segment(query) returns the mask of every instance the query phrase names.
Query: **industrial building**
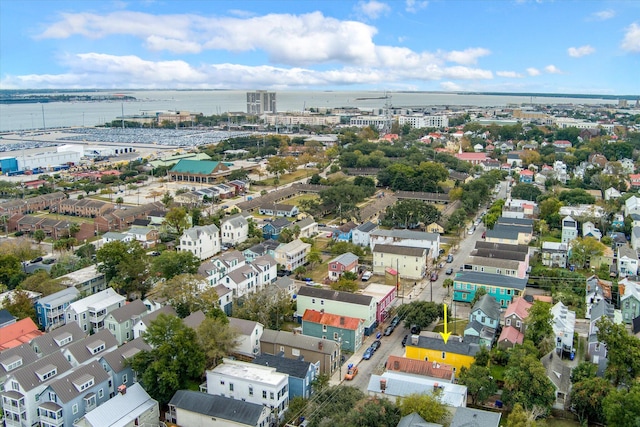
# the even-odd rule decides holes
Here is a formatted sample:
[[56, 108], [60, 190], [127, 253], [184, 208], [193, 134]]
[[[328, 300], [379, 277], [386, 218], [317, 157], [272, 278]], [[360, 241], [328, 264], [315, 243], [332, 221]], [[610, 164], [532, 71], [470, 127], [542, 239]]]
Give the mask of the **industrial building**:
[[271, 113], [273, 114], [277, 113], [276, 104], [276, 92], [268, 92], [264, 90], [258, 90], [254, 92], [247, 92], [247, 114], [260, 115], [267, 113]]

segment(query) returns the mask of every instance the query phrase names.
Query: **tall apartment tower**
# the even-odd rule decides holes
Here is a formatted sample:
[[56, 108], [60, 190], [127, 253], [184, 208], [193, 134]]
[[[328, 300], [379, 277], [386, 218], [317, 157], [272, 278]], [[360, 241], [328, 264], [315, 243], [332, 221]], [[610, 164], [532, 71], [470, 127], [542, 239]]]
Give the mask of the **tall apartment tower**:
[[254, 92], [247, 92], [247, 114], [260, 115], [266, 113], [277, 113], [276, 104], [276, 92], [268, 92], [264, 90], [258, 90]]

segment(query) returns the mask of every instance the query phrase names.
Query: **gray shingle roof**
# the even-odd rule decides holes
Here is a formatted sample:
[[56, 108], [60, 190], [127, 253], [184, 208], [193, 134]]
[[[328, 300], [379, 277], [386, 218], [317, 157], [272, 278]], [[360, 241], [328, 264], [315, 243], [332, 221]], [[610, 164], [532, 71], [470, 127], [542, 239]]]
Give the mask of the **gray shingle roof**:
[[61, 348], [56, 341], [59, 341], [66, 336], [71, 336], [71, 342], [67, 346], [84, 338], [86, 335], [76, 322], [71, 322], [41, 336], [34, 338], [31, 342], [32, 347], [38, 351], [41, 354], [47, 355], [60, 350]]
[[242, 227], [248, 225], [248, 221], [245, 218], [245, 217], [240, 214], [238, 214], [228, 217], [221, 221], [221, 224], [228, 222], [234, 227], [239, 228], [237, 227]]
[[[444, 341], [438, 333], [437, 336], [433, 335], [420, 335], [418, 341], [417, 347], [425, 348], [463, 355], [474, 356], [480, 349], [478, 337], [468, 336], [463, 338], [463, 337], [451, 336], [445, 345]], [[409, 339], [407, 346], [412, 345]]]
[[500, 320], [500, 305], [495, 298], [487, 294], [485, 294], [475, 303], [472, 309], [472, 312], [479, 309], [488, 317], [492, 319]]
[[454, 280], [455, 282], [476, 284], [521, 290], [525, 290], [527, 279], [521, 279], [513, 277], [489, 273], [464, 271], [457, 274]]
[[10, 375], [14, 377], [25, 391], [29, 391], [49, 380], [41, 381], [36, 372], [40, 372], [44, 367], [55, 367], [57, 372], [55, 376], [51, 377], [54, 379], [58, 377], [62, 374], [72, 369], [71, 363], [67, 360], [61, 352], [56, 352], [44, 357], [29, 365], [14, 371], [12, 371]]
[[332, 263], [336, 262], [346, 266], [359, 259], [357, 255], [356, 255], [352, 253], [349, 252], [342, 254], [333, 259], [328, 262]]
[[377, 224], [375, 224], [370, 221], [369, 221], [367, 222], [366, 222], [357, 227], [357, 230], [363, 232], [369, 232], [373, 230], [377, 227]]
[[379, 230], [372, 231], [369, 235], [378, 235], [387, 237], [391, 237], [403, 239], [428, 240], [426, 241], [438, 241], [440, 236], [436, 233], [421, 232], [417, 231], [405, 230], [389, 230], [377, 229]]
[[116, 349], [105, 354], [101, 357], [111, 368], [115, 372], [121, 372], [126, 366], [126, 360], [132, 357], [140, 351], [150, 351], [151, 347], [140, 337], [135, 339], [124, 344]]
[[[65, 351], [67, 351], [71, 353], [79, 365], [93, 358], [111, 348], [118, 346], [118, 342], [115, 337], [110, 331], [103, 329], [95, 334], [87, 337], [83, 340], [69, 345]], [[89, 348], [93, 348], [99, 346], [100, 344], [104, 344], [105, 349], [94, 354]]]
[[497, 427], [500, 425], [501, 413], [497, 412], [492, 412], [464, 407], [460, 407], [456, 409], [456, 412], [449, 427]]
[[10, 364], [19, 359], [22, 359], [21, 367], [26, 366], [38, 360], [38, 356], [28, 343], [24, 343], [19, 346], [4, 350], [0, 354], [0, 378], [4, 376], [8, 372], [3, 365]]
[[110, 314], [118, 323], [122, 323], [130, 319], [136, 318], [143, 314], [147, 312], [144, 302], [141, 300], [137, 299], [117, 309], [110, 313]]
[[147, 326], [149, 326], [153, 320], [154, 320], [161, 314], [177, 316], [175, 309], [171, 306], [167, 305], [161, 308], [146, 315], [141, 318], [142, 322]]
[[517, 225], [515, 226], [533, 227], [533, 221], [532, 219], [524, 218], [515, 218], [503, 217], [499, 217], [496, 223], [496, 224]]
[[349, 303], [368, 306], [370, 305], [374, 297], [370, 296], [345, 292], [330, 290], [308, 286], [304, 286], [299, 289], [298, 294], [300, 296], [304, 296]]
[[427, 422], [418, 414], [415, 412], [401, 418], [396, 427], [442, 427], [442, 425], [433, 423]]
[[373, 252], [384, 253], [398, 255], [402, 255], [416, 257], [421, 257], [425, 255], [430, 251], [426, 248], [419, 248], [406, 246], [394, 245], [380, 244], [376, 244], [373, 249]]
[[72, 372], [65, 376], [52, 382], [50, 386], [54, 391], [58, 399], [65, 403], [67, 403], [81, 394], [86, 394], [91, 388], [81, 391], [73, 384], [81, 384], [93, 377], [94, 381], [94, 385], [98, 385], [103, 382], [109, 380], [109, 375], [99, 362], [95, 361], [89, 364], [75, 368]]
[[477, 241], [475, 245], [475, 249], [479, 250], [480, 249], [485, 249], [502, 251], [513, 252], [528, 254], [529, 249], [527, 245], [518, 245], [502, 243], [497, 243], [482, 241]]
[[184, 231], [183, 235], [189, 236], [193, 241], [198, 240], [200, 235], [204, 233], [211, 235], [219, 235], [219, 230], [217, 226], [213, 224], [210, 225], [202, 226], [196, 226], [191, 228]]
[[38, 304], [43, 306], [49, 303], [52, 307], [60, 305], [65, 302], [69, 301], [69, 298], [77, 298], [79, 294], [79, 290], [74, 287], [70, 287], [54, 293], [39, 299]]
[[232, 317], [228, 317], [229, 325], [232, 328], [236, 329], [243, 335], [248, 336], [252, 334], [258, 322], [241, 319]]
[[214, 395], [187, 390], [178, 390], [169, 403], [177, 408], [192, 412], [223, 419], [235, 422], [240, 424], [253, 425], [257, 424], [263, 411], [263, 406], [245, 401]]
[[486, 238], [495, 238], [502, 239], [517, 240], [520, 232], [522, 232], [520, 227], [508, 225], [495, 225], [493, 229], [486, 231]]
[[[293, 347], [325, 354], [331, 354], [338, 349], [338, 343], [331, 340], [307, 336], [286, 331], [278, 331], [267, 329], [265, 329], [260, 339], [261, 343], [270, 344], [274, 344]], [[322, 346], [318, 345], [322, 342]]]
[[306, 362], [301, 360], [287, 359], [282, 356], [266, 354], [261, 354], [254, 359], [252, 363], [275, 368], [277, 372], [287, 374], [292, 377], [300, 379], [304, 379], [308, 373], [311, 362]]

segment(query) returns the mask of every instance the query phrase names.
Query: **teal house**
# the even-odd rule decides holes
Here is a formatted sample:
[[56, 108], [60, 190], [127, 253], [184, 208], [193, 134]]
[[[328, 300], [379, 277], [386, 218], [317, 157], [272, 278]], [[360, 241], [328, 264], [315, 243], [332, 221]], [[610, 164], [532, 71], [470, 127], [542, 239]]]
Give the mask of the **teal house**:
[[480, 288], [484, 288], [490, 296], [494, 298], [502, 308], [506, 308], [514, 299], [523, 294], [526, 286], [527, 278], [521, 279], [516, 277], [480, 272], [466, 271], [458, 273], [454, 279], [453, 292], [453, 300], [459, 302], [465, 302], [470, 303], [474, 298], [476, 291]]
[[344, 351], [354, 352], [360, 348], [363, 342], [364, 332], [364, 323], [363, 319], [337, 315], [310, 309], [306, 309], [302, 318], [302, 334], [318, 338], [333, 340], [341, 343], [341, 349]]

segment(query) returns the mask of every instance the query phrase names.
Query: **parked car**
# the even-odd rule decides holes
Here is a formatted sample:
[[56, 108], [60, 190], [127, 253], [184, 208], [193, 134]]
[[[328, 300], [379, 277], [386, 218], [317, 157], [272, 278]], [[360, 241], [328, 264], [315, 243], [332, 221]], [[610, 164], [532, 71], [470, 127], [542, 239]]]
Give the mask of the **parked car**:
[[358, 372], [358, 368], [352, 364], [349, 364], [347, 368], [347, 372], [345, 375], [344, 379], [347, 380], [351, 380], [356, 376]]
[[372, 343], [371, 347], [372, 347], [374, 352], [378, 350], [379, 349], [381, 345], [381, 341], [380, 340], [376, 340]]
[[55, 259], [53, 258], [47, 258], [42, 261], [43, 264], [49, 265], [54, 263], [55, 261]]
[[392, 320], [390, 324], [392, 326], [395, 328], [399, 324], [401, 320], [399, 316], [395, 316]]
[[449, 254], [447, 257], [446, 262], [448, 263], [452, 263], [454, 259], [453, 255]]
[[372, 347], [368, 347], [365, 351], [363, 355], [363, 359], [366, 360], [368, 360], [373, 356], [374, 352], [373, 348]]
[[483, 238], [481, 239], [485, 239], [486, 237], [486, 231], [483, 232], [481, 237]]
[[384, 334], [386, 336], [388, 336], [392, 334], [394, 330], [394, 328], [393, 326], [389, 326], [385, 329]]
[[445, 272], [446, 275], [451, 275], [453, 272], [453, 270], [450, 266]]
[[405, 335], [402, 341], [402, 346], [405, 347], [408, 340], [409, 335], [407, 335], [409, 334]]
[[368, 281], [372, 276], [373, 275], [372, 272], [366, 271], [365, 271], [362, 276], [362, 281]]
[[431, 274], [430, 281], [437, 281], [439, 276], [437, 272], [432, 272]]
[[415, 324], [411, 326], [410, 332], [415, 335], [420, 333], [421, 331], [421, 327]]
[[43, 261], [43, 257], [39, 256], [41, 257], [37, 257], [31, 260], [30, 263], [32, 264]]

